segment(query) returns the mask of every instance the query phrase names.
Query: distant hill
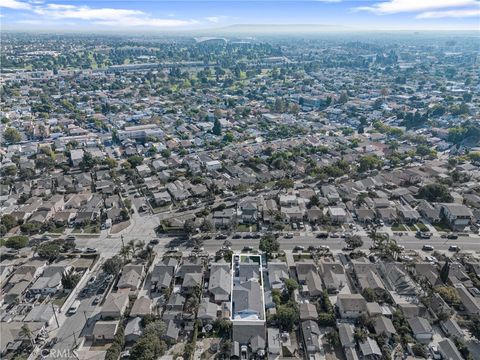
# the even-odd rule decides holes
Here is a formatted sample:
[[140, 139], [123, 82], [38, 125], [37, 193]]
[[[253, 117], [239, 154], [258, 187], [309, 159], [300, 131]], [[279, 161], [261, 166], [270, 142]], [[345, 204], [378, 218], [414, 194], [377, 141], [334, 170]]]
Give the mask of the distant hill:
[[316, 24], [237, 24], [219, 28], [202, 30], [208, 32], [213, 31], [217, 34], [277, 34], [312, 33], [322, 32], [343, 31], [353, 30], [351, 28], [343, 26]]

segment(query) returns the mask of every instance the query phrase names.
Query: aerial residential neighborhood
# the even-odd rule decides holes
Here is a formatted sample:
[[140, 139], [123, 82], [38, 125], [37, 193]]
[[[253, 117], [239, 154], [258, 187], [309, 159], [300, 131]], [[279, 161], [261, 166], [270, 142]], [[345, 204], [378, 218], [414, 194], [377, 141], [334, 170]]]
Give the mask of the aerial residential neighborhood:
[[[415, 359], [480, 360], [480, 98], [478, 34], [419, 32], [383, 34], [273, 34], [264, 29], [252, 35], [240, 26], [216, 36], [195, 36], [184, 32], [146, 35], [103, 33], [63, 34], [1, 31], [0, 174], [0, 358], [16, 360], [76, 359], [80, 360], [271, 359], [346, 360]], [[40, 13], [54, 9], [74, 9], [76, 5], [40, 4], [12, 1], [1, 8]]]

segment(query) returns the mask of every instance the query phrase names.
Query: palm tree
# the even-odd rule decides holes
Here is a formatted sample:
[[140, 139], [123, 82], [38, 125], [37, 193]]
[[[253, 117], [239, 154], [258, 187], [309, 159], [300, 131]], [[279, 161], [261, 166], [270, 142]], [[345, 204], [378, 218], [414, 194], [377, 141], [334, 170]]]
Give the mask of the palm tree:
[[140, 240], [136, 242], [134, 246], [134, 256], [138, 250], [139, 251], [140, 251], [144, 249], [145, 245], [145, 241], [141, 240]]
[[136, 256], [135, 255], [135, 240], [133, 239], [131, 240], [129, 240], [127, 244], [127, 247], [130, 252], [132, 257]]
[[229, 339], [224, 339], [220, 344], [220, 356], [222, 359], [226, 359], [230, 358], [231, 353], [231, 349], [232, 343]]
[[126, 263], [128, 259], [129, 259], [131, 254], [130, 248], [127, 244], [127, 246], [122, 246], [122, 248], [120, 250], [119, 255], [123, 258], [123, 262]]
[[192, 312], [190, 313], [196, 312], [196, 309], [199, 304], [199, 301], [196, 295], [191, 295], [186, 302], [185, 307], [187, 312]]
[[356, 330], [354, 333], [354, 337], [355, 341], [360, 342], [364, 342], [367, 338], [367, 333], [363, 330]]
[[32, 346], [34, 346], [35, 342], [33, 338], [33, 334], [29, 327], [28, 328], [27, 324], [23, 324], [21, 327], [19, 334], [20, 338], [26, 338], [30, 341]]
[[147, 257], [146, 255], [147, 261], [148, 263], [152, 262], [154, 258], [154, 252], [152, 247], [147, 247], [146, 251], [147, 253]]

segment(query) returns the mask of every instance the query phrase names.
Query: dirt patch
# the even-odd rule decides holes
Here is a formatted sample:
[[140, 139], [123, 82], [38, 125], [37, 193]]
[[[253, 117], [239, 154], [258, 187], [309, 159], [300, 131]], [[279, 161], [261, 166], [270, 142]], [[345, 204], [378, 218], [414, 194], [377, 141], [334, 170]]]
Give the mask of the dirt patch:
[[111, 234], [115, 234], [125, 229], [131, 224], [130, 220], [123, 222], [113, 225], [110, 232]]

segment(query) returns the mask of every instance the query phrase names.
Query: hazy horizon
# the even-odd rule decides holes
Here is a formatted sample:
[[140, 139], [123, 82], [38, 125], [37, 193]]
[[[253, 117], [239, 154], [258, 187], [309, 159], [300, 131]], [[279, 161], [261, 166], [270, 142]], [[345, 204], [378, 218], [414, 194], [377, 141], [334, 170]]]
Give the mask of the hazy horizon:
[[480, 2], [476, 0], [446, 0], [442, 1], [428, 0], [419, 1], [405, 0], [380, 0], [358, 1], [329, 0], [307, 1], [274, 1], [266, 0], [246, 1], [204, 0], [166, 1], [158, 2], [146, 0], [131, 2], [124, 1], [58, 0], [37, 1], [31, 0], [0, 0], [1, 22], [1, 30], [8, 31], [89, 32], [95, 31], [110, 32], [162, 32], [206, 31], [211, 32], [227, 30], [232, 27], [246, 26], [251, 27], [289, 27], [293, 26], [322, 27], [338, 31], [463, 31], [478, 31], [480, 27]]

